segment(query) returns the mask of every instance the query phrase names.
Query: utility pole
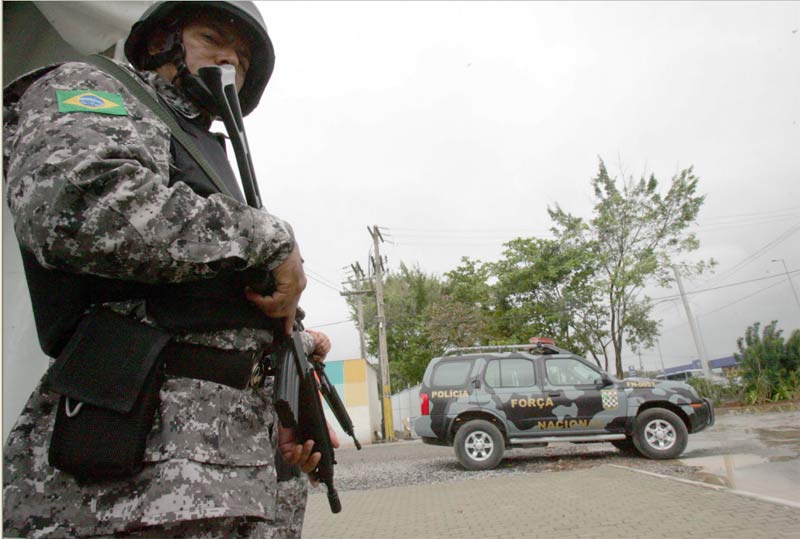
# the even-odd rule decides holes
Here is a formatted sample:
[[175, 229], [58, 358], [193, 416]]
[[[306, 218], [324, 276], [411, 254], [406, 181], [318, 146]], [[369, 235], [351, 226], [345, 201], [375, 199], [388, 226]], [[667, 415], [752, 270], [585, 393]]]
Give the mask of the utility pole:
[[660, 341], [657, 340], [656, 343], [662, 369], [662, 374], [666, 374], [665, 368], [662, 351], [660, 347]]
[[691, 330], [697, 353], [700, 359], [703, 370], [707, 380], [710, 380], [711, 376], [710, 365], [700, 338], [700, 331], [696, 319], [692, 314], [684, 289], [680, 273], [677, 266], [673, 265], [672, 268], [675, 274], [678, 287], [684, 306]]
[[355, 296], [357, 300], [356, 306], [357, 310], [357, 327], [359, 332], [360, 346], [360, 354], [363, 359], [367, 358], [365, 333], [364, 328], [363, 295], [369, 295], [373, 293], [372, 289], [367, 290], [360, 287], [363, 283], [368, 282], [359, 263], [356, 262], [349, 267], [353, 270], [355, 278], [350, 278], [347, 283], [341, 283], [344, 285], [349, 285], [352, 289], [340, 292], [340, 295], [346, 297]]
[[787, 266], [784, 259], [772, 259], [771, 262], [776, 262], [780, 261], [783, 265], [787, 279], [793, 292], [796, 303], [800, 310], [800, 298], [798, 298], [798, 294], [796, 290]]
[[386, 337], [386, 321], [384, 311], [383, 278], [383, 265], [380, 253], [380, 243], [384, 241], [378, 226], [374, 224], [373, 228], [367, 227], [373, 240], [374, 254], [373, 262], [375, 271], [375, 284], [379, 346], [379, 361], [381, 372], [384, 436], [384, 441], [394, 441], [394, 436], [391, 397], [391, 391], [388, 364], [388, 349]]
[[644, 374], [644, 370], [643, 366], [641, 349], [639, 349], [638, 352], [639, 365], [640, 371], [642, 373], [642, 377]]
[[358, 324], [360, 344], [360, 354], [363, 359], [366, 359], [366, 347], [364, 331], [363, 304], [363, 300], [360, 294], [357, 298], [357, 310]]

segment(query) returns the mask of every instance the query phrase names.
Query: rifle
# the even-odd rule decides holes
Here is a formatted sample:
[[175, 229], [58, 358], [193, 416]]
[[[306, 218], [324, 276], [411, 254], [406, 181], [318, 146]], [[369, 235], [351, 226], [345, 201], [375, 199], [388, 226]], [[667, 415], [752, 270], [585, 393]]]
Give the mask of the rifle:
[[[353, 433], [352, 423], [335, 389], [324, 374], [324, 366], [312, 367], [304, 351], [299, 332], [303, 330], [299, 316], [291, 336], [284, 336], [282, 345], [274, 357], [275, 383], [274, 387], [276, 411], [282, 426], [294, 429], [299, 440], [314, 440], [312, 454], [318, 451], [321, 455], [320, 462], [310, 474], [326, 485], [329, 503], [332, 513], [341, 512], [341, 504], [333, 482], [334, 451], [320, 398], [321, 390], [342, 427], [355, 441], [357, 448], [362, 449]], [[262, 204], [244, 128], [244, 124], [235, 83], [235, 68], [229, 65], [201, 67], [197, 73], [213, 98], [217, 113], [222, 119], [232, 143], [247, 203], [253, 208], [262, 209]], [[261, 277], [261, 287], [252, 287], [258, 291], [267, 291], [274, 286], [270, 281], [271, 275]], [[319, 380], [325, 380], [322, 389]], [[321, 372], [319, 379], [314, 372]]]

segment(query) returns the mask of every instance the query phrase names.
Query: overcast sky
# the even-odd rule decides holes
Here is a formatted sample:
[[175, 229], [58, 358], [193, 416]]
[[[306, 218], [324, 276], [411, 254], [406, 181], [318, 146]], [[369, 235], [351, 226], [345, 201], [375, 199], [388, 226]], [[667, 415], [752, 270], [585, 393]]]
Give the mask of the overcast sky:
[[[371, 241], [366, 226], [381, 225], [389, 242], [381, 247], [391, 269], [404, 262], [438, 275], [455, 268], [463, 255], [487, 261], [498, 259], [504, 242], [516, 237], [548, 235], [547, 207], [558, 203], [573, 214], [589, 217], [592, 204], [590, 181], [602, 156], [613, 175], [626, 176], [654, 173], [664, 186], [678, 170], [692, 165], [706, 199], [696, 228], [703, 247], [692, 258], [716, 258], [717, 273], [685, 282], [689, 292], [757, 279], [762, 280], [689, 295], [710, 358], [730, 355], [749, 323], [777, 319], [786, 331], [800, 327], [800, 310], [779, 259], [784, 259], [789, 271], [800, 269], [800, 69], [800, 3], [586, 3], [466, 2], [260, 3], [277, 51], [276, 69], [259, 110], [248, 118], [247, 126], [266, 207], [294, 224], [311, 281], [301, 302], [308, 312], [307, 326], [324, 328], [334, 341], [331, 359], [358, 357], [358, 336], [339, 290], [346, 266], [358, 260], [365, 268]], [[660, 345], [666, 367], [685, 363], [697, 356], [682, 303], [675, 300], [662, 302], [654, 313], [663, 320]], [[645, 368], [661, 366], [656, 349], [642, 354]], [[674, 296], [675, 289], [653, 289], [652, 298]], [[794, 286], [800, 289], [800, 274], [794, 274]], [[639, 364], [631, 355], [624, 364]]]
[[[381, 247], [392, 270], [404, 262], [440, 276], [456, 267], [463, 256], [486, 261], [498, 260], [504, 242], [520, 236], [547, 236], [550, 225], [545, 209], [557, 203], [578, 216], [589, 217], [592, 205], [591, 180], [602, 156], [613, 175], [630, 176], [653, 173], [665, 185], [678, 170], [692, 165], [706, 199], [696, 228], [703, 247], [691, 257], [717, 259], [717, 273], [685, 282], [710, 358], [730, 355], [749, 324], [777, 319], [786, 331], [800, 327], [800, 308], [783, 269], [800, 271], [800, 3], [732, 3], [320, 2], [271, 2], [259, 4], [278, 54], [275, 72], [259, 109], [245, 120], [265, 206], [294, 225], [310, 280], [301, 303], [308, 313], [307, 325], [325, 330], [334, 341], [329, 361], [359, 357], [358, 335], [340, 291], [345, 267], [357, 261], [366, 268], [371, 242], [366, 226], [380, 225], [388, 242]], [[32, 326], [20, 332], [12, 319], [3, 343], [13, 349], [23, 341], [31, 350], [4, 358], [4, 435], [47, 362], [37, 354]], [[687, 363], [697, 356], [683, 307], [678, 299], [660, 301], [654, 313], [663, 320], [660, 347], [666, 367]], [[4, 289], [4, 305], [23, 305], [27, 300], [23, 287]], [[644, 368], [660, 368], [658, 349], [642, 353]], [[675, 298], [675, 289], [652, 289], [651, 298]], [[628, 354], [623, 365], [638, 365], [638, 358]], [[800, 273], [794, 274], [794, 285], [800, 292]]]

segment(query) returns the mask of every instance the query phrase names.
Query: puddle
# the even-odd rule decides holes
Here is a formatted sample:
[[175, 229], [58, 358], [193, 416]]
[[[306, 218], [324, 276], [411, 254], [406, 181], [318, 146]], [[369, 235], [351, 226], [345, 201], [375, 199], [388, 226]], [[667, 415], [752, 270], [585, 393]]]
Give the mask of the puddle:
[[684, 464], [701, 468], [704, 482], [715, 484], [724, 484], [733, 489], [784, 499], [800, 503], [800, 460], [797, 455], [761, 455], [746, 453], [708, 456], [679, 459]]
[[800, 429], [761, 429], [753, 429], [760, 441], [769, 447], [773, 448], [778, 447], [785, 447], [793, 449], [795, 452], [800, 453]]

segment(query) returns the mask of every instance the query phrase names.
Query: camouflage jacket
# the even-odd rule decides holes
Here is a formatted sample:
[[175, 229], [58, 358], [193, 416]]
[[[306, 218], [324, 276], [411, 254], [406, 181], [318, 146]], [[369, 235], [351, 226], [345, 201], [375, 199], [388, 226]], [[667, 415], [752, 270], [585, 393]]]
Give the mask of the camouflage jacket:
[[[69, 63], [36, 71], [9, 85], [4, 94], [3, 156], [7, 198], [20, 244], [31, 250], [45, 267], [152, 283], [184, 281], [212, 275], [225, 268], [277, 267], [295, 246], [288, 224], [264, 211], [255, 210], [224, 195], [199, 196], [180, 181], [170, 186], [170, 133], [167, 127], [112, 77], [85, 63]], [[4, 455], [4, 523], [7, 531], [29, 536], [70, 537], [135, 530], [146, 526], [219, 517], [242, 517], [271, 520], [276, 517], [273, 412], [269, 387], [244, 391], [201, 380], [170, 378], [161, 389], [161, 406], [147, 444], [145, 469], [131, 481], [82, 486], [47, 464], [47, 445], [59, 397], [37, 387], [26, 405], [6, 444]], [[244, 329], [184, 336], [188, 341], [227, 349], [252, 350], [269, 346], [273, 335], [266, 330]], [[136, 74], [176, 112], [208, 127], [210, 121], [174, 87], [152, 71]], [[116, 310], [143, 319], [141, 304], [130, 302], [111, 306]], [[89, 103], [115, 110], [119, 114], [87, 111], [80, 100], [90, 93]], [[307, 349], [313, 346], [310, 336], [304, 335]]]

